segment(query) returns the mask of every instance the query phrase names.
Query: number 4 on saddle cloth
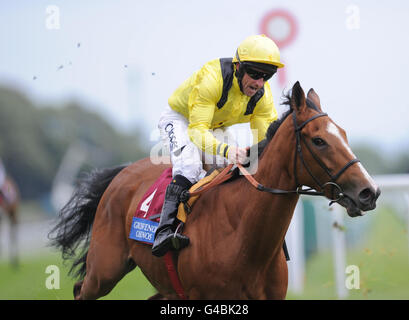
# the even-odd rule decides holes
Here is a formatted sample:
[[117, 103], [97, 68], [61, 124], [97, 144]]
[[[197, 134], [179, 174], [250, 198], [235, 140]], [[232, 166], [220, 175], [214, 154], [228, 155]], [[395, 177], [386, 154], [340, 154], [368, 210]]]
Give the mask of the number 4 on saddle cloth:
[[[129, 238], [145, 243], [153, 245], [155, 232], [159, 224], [160, 217], [167, 187], [171, 181], [172, 177], [172, 168], [167, 168], [155, 182], [146, 192], [138, 205], [132, 223]], [[214, 183], [217, 185], [216, 181], [226, 172], [227, 167], [222, 173], [221, 170], [215, 170], [191, 187], [189, 191], [192, 195], [185, 205], [183, 202], [179, 206], [177, 217], [182, 223], [186, 222], [187, 216], [187, 212], [200, 195], [193, 195], [195, 191], [208, 187]], [[284, 240], [283, 247], [287, 262], [289, 260], [290, 260], [285, 242]], [[222, 177], [221, 181], [229, 180]], [[231, 175], [226, 174], [226, 177], [231, 177]], [[180, 228], [175, 232], [180, 232]]]

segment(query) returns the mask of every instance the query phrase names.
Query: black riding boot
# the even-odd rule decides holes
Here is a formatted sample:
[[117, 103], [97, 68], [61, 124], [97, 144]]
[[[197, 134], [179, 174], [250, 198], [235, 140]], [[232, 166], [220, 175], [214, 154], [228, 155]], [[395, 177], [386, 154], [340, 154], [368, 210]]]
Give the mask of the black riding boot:
[[188, 189], [193, 185], [188, 179], [181, 175], [176, 175], [166, 189], [165, 198], [158, 228], [155, 233], [155, 238], [152, 250], [152, 254], [158, 257], [164, 256], [166, 252], [172, 249], [180, 250], [189, 244], [189, 237], [179, 234], [174, 234], [173, 228], [177, 213], [178, 208], [180, 201], [180, 196], [183, 191]]

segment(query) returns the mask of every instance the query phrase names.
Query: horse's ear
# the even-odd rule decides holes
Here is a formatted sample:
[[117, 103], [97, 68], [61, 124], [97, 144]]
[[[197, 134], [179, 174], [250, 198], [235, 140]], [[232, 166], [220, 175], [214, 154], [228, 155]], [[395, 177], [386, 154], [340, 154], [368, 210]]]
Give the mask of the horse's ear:
[[320, 103], [320, 99], [318, 95], [314, 90], [312, 87], [308, 92], [307, 97], [309, 99], [322, 111]]
[[291, 107], [294, 109], [300, 110], [301, 108], [305, 107], [306, 103], [305, 94], [298, 80], [293, 86], [292, 88], [291, 99]]

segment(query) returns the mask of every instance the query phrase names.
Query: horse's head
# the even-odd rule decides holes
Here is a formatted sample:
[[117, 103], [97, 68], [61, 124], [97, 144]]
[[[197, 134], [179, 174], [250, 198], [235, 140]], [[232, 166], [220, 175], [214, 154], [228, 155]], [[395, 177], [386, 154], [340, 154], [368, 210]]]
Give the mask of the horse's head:
[[298, 81], [293, 87], [289, 103], [293, 111], [288, 120], [293, 122], [297, 144], [296, 148], [294, 172], [297, 185], [305, 185], [324, 192], [325, 196], [337, 202], [346, 208], [349, 216], [353, 217], [363, 215], [362, 211], [373, 210], [376, 206], [376, 201], [380, 194], [380, 190], [363, 166], [355, 156], [348, 144], [345, 131], [337, 125], [322, 111], [319, 97], [314, 90], [310, 89], [306, 97]]

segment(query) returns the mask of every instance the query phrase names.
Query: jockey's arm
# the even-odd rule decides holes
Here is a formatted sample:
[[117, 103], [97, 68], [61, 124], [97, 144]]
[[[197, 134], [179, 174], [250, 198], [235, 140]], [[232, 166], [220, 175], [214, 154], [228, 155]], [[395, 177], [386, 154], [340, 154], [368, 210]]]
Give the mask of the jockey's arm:
[[[188, 129], [188, 133], [190, 138], [193, 143], [203, 151], [207, 153], [215, 155], [219, 155], [227, 158], [229, 148], [228, 144], [221, 142], [217, 139], [214, 136], [210, 131], [210, 126], [208, 122], [203, 119], [211, 114], [213, 112], [203, 114], [198, 112], [192, 117], [189, 118], [196, 118], [201, 116], [203, 117], [202, 121], [194, 122], [190, 122]], [[194, 109], [199, 109], [198, 107]]]
[[228, 144], [221, 142], [209, 131], [212, 127], [212, 120], [217, 107], [216, 104], [220, 98], [222, 91], [222, 79], [214, 70], [210, 69], [200, 70], [201, 74], [200, 81], [195, 85], [190, 94], [188, 103], [189, 113], [189, 121], [188, 134], [192, 142], [203, 151], [209, 154], [222, 156], [227, 158], [229, 148]]
[[211, 154], [218, 155], [226, 158], [234, 163], [244, 163], [247, 158], [247, 149], [237, 147], [233, 145], [231, 146], [218, 140], [211, 134], [206, 126], [197, 126], [199, 127], [189, 128], [189, 134], [192, 141], [200, 148], [204, 151]]

